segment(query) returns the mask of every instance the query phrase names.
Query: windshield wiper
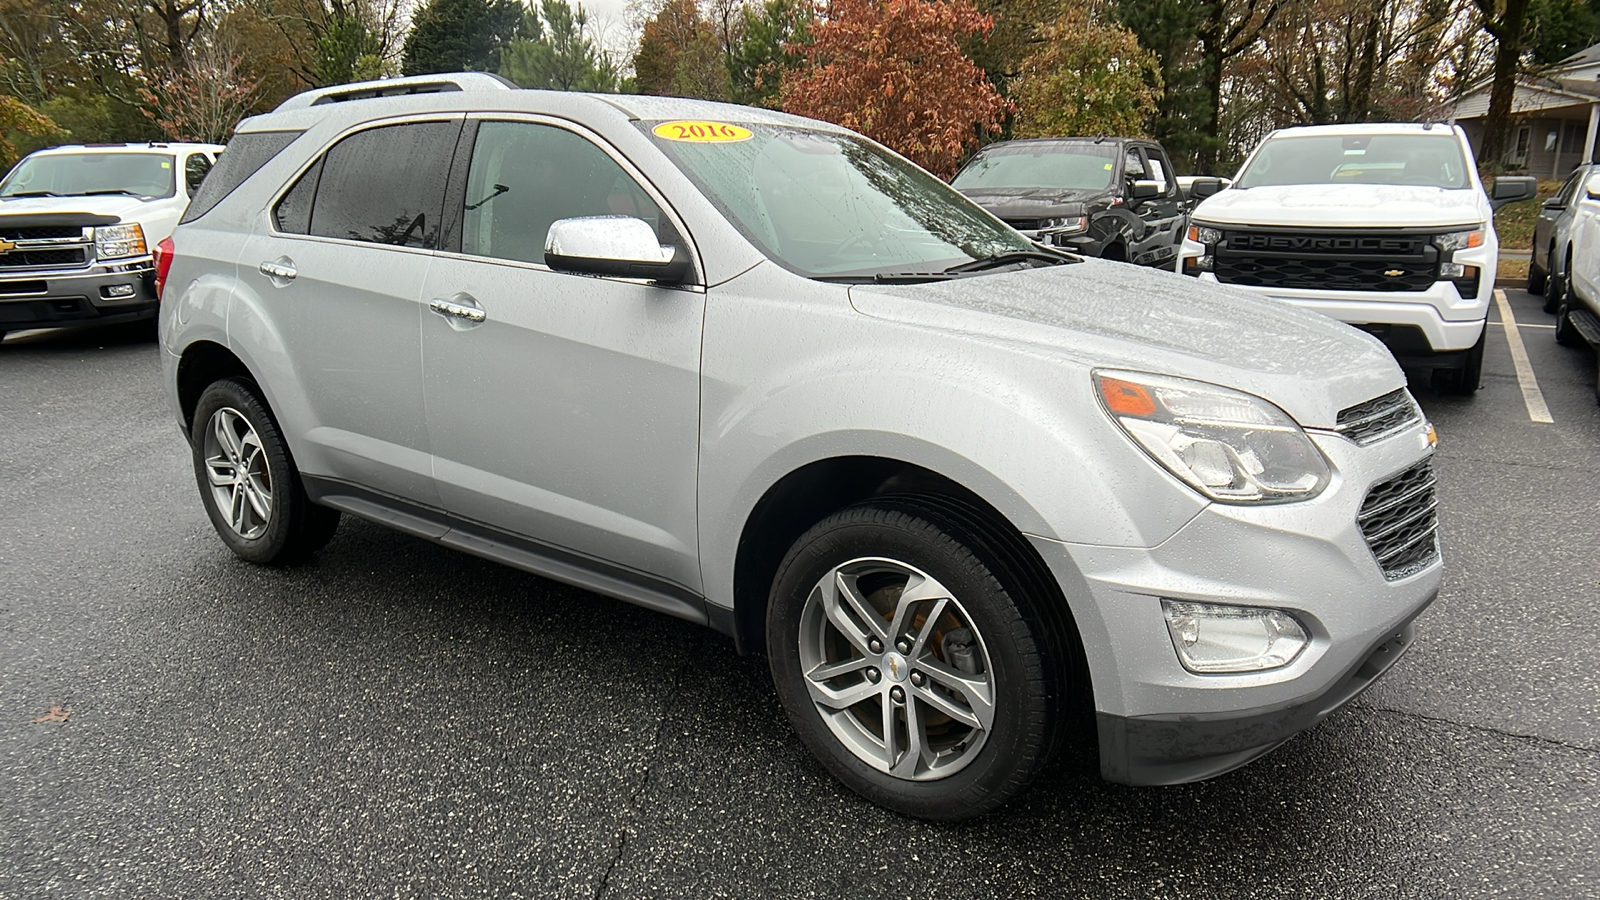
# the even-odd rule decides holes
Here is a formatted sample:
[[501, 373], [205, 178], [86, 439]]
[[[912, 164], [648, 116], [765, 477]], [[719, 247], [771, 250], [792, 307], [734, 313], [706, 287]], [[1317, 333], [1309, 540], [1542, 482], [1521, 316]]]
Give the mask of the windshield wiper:
[[49, 191], [40, 190], [42, 191], [36, 191], [18, 192], [5, 195], [6, 197], [15, 198], [48, 197], [57, 197], [61, 195]]
[[1078, 261], [1075, 257], [1041, 250], [1025, 250], [1008, 252], [977, 259], [944, 269], [942, 274], [955, 275], [980, 271], [1007, 265], [1035, 261], [1043, 262], [1050, 265], [1069, 263]]
[[73, 196], [123, 195], [132, 196], [143, 196], [143, 195], [123, 189], [104, 189], [98, 190], [82, 192]]

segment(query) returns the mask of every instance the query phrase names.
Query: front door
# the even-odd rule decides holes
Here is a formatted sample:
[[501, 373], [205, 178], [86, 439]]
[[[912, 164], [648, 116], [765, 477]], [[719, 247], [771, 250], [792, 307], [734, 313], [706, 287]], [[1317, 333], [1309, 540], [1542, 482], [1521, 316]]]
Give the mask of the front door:
[[555, 272], [544, 265], [543, 245], [551, 222], [570, 217], [624, 215], [645, 219], [663, 238], [673, 231], [656, 200], [598, 140], [554, 122], [485, 120], [469, 126], [471, 153], [461, 205], [459, 253], [442, 253], [428, 273], [422, 296], [441, 308], [425, 314], [422, 329], [426, 404], [436, 480], [445, 508], [460, 518], [530, 541], [557, 559], [568, 553], [699, 591], [696, 504], [700, 350], [705, 295], [698, 290]]

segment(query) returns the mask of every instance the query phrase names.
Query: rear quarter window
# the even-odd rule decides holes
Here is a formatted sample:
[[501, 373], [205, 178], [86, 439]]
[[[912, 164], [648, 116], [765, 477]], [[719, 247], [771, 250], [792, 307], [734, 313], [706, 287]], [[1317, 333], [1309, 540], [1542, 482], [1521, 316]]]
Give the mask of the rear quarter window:
[[246, 180], [297, 138], [302, 131], [271, 131], [236, 134], [219, 157], [215, 166], [204, 178], [181, 218], [180, 224], [195, 221], [209, 212]]

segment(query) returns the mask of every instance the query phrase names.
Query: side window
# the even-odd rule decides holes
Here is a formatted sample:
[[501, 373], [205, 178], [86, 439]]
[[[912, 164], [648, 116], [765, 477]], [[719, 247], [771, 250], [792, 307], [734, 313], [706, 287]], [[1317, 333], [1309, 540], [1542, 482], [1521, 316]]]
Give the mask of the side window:
[[200, 191], [194, 194], [180, 222], [187, 223], [198, 219], [216, 206], [229, 194], [297, 138], [302, 133], [297, 131], [237, 133], [219, 157], [214, 174], [205, 180]]
[[282, 232], [297, 234], [309, 234], [312, 206], [324, 161], [320, 159], [299, 178], [289, 192], [284, 195], [273, 212], [275, 226]]
[[557, 127], [533, 123], [485, 121], [479, 126], [468, 174], [463, 221], [462, 253], [543, 264], [545, 241], [550, 225], [561, 218], [625, 215], [645, 220], [662, 237], [665, 218], [653, 200], [610, 156], [582, 136]]
[[349, 136], [330, 148], [313, 171], [319, 170], [306, 233], [319, 236], [423, 248], [434, 248], [438, 238], [447, 171], [461, 122], [414, 122], [373, 128]]
[[1580, 169], [1572, 175], [1559, 191], [1557, 195], [1563, 207], [1568, 206], [1575, 200], [1579, 185], [1583, 179], [1584, 170]]
[[1130, 148], [1126, 151], [1124, 169], [1124, 181], [1128, 183], [1147, 178], [1147, 172], [1142, 158], [1136, 148]]
[[1162, 183], [1164, 187], [1164, 193], [1170, 195], [1175, 193], [1176, 182], [1171, 173], [1171, 169], [1161, 151], [1147, 147], [1144, 151], [1150, 172], [1150, 178]]
[[212, 168], [212, 162], [209, 157], [201, 153], [189, 154], [185, 162], [185, 177], [186, 191], [191, 197], [198, 191], [206, 176]]

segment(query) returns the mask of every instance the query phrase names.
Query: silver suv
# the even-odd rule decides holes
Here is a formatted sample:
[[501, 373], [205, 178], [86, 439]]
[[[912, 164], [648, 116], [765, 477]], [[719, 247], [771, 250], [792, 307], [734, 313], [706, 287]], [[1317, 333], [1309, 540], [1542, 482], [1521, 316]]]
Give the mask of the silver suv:
[[166, 388], [190, 445], [202, 501], [223, 541], [245, 560], [284, 564], [327, 543], [342, 512], [720, 630], [745, 651], [767, 653], [778, 695], [801, 739], [839, 780], [874, 801], [913, 816], [956, 820], [998, 807], [1067, 744], [1096, 749], [1104, 777], [1133, 785], [1182, 783], [1236, 769], [1318, 721], [1369, 685], [1404, 651], [1440, 580], [1429, 428], [1382, 344], [1334, 320], [1182, 276], [1076, 258], [1032, 243], [906, 160], [840, 127], [763, 110], [685, 100], [522, 91], [478, 74], [321, 89], [244, 122], [164, 257], [161, 327]]

